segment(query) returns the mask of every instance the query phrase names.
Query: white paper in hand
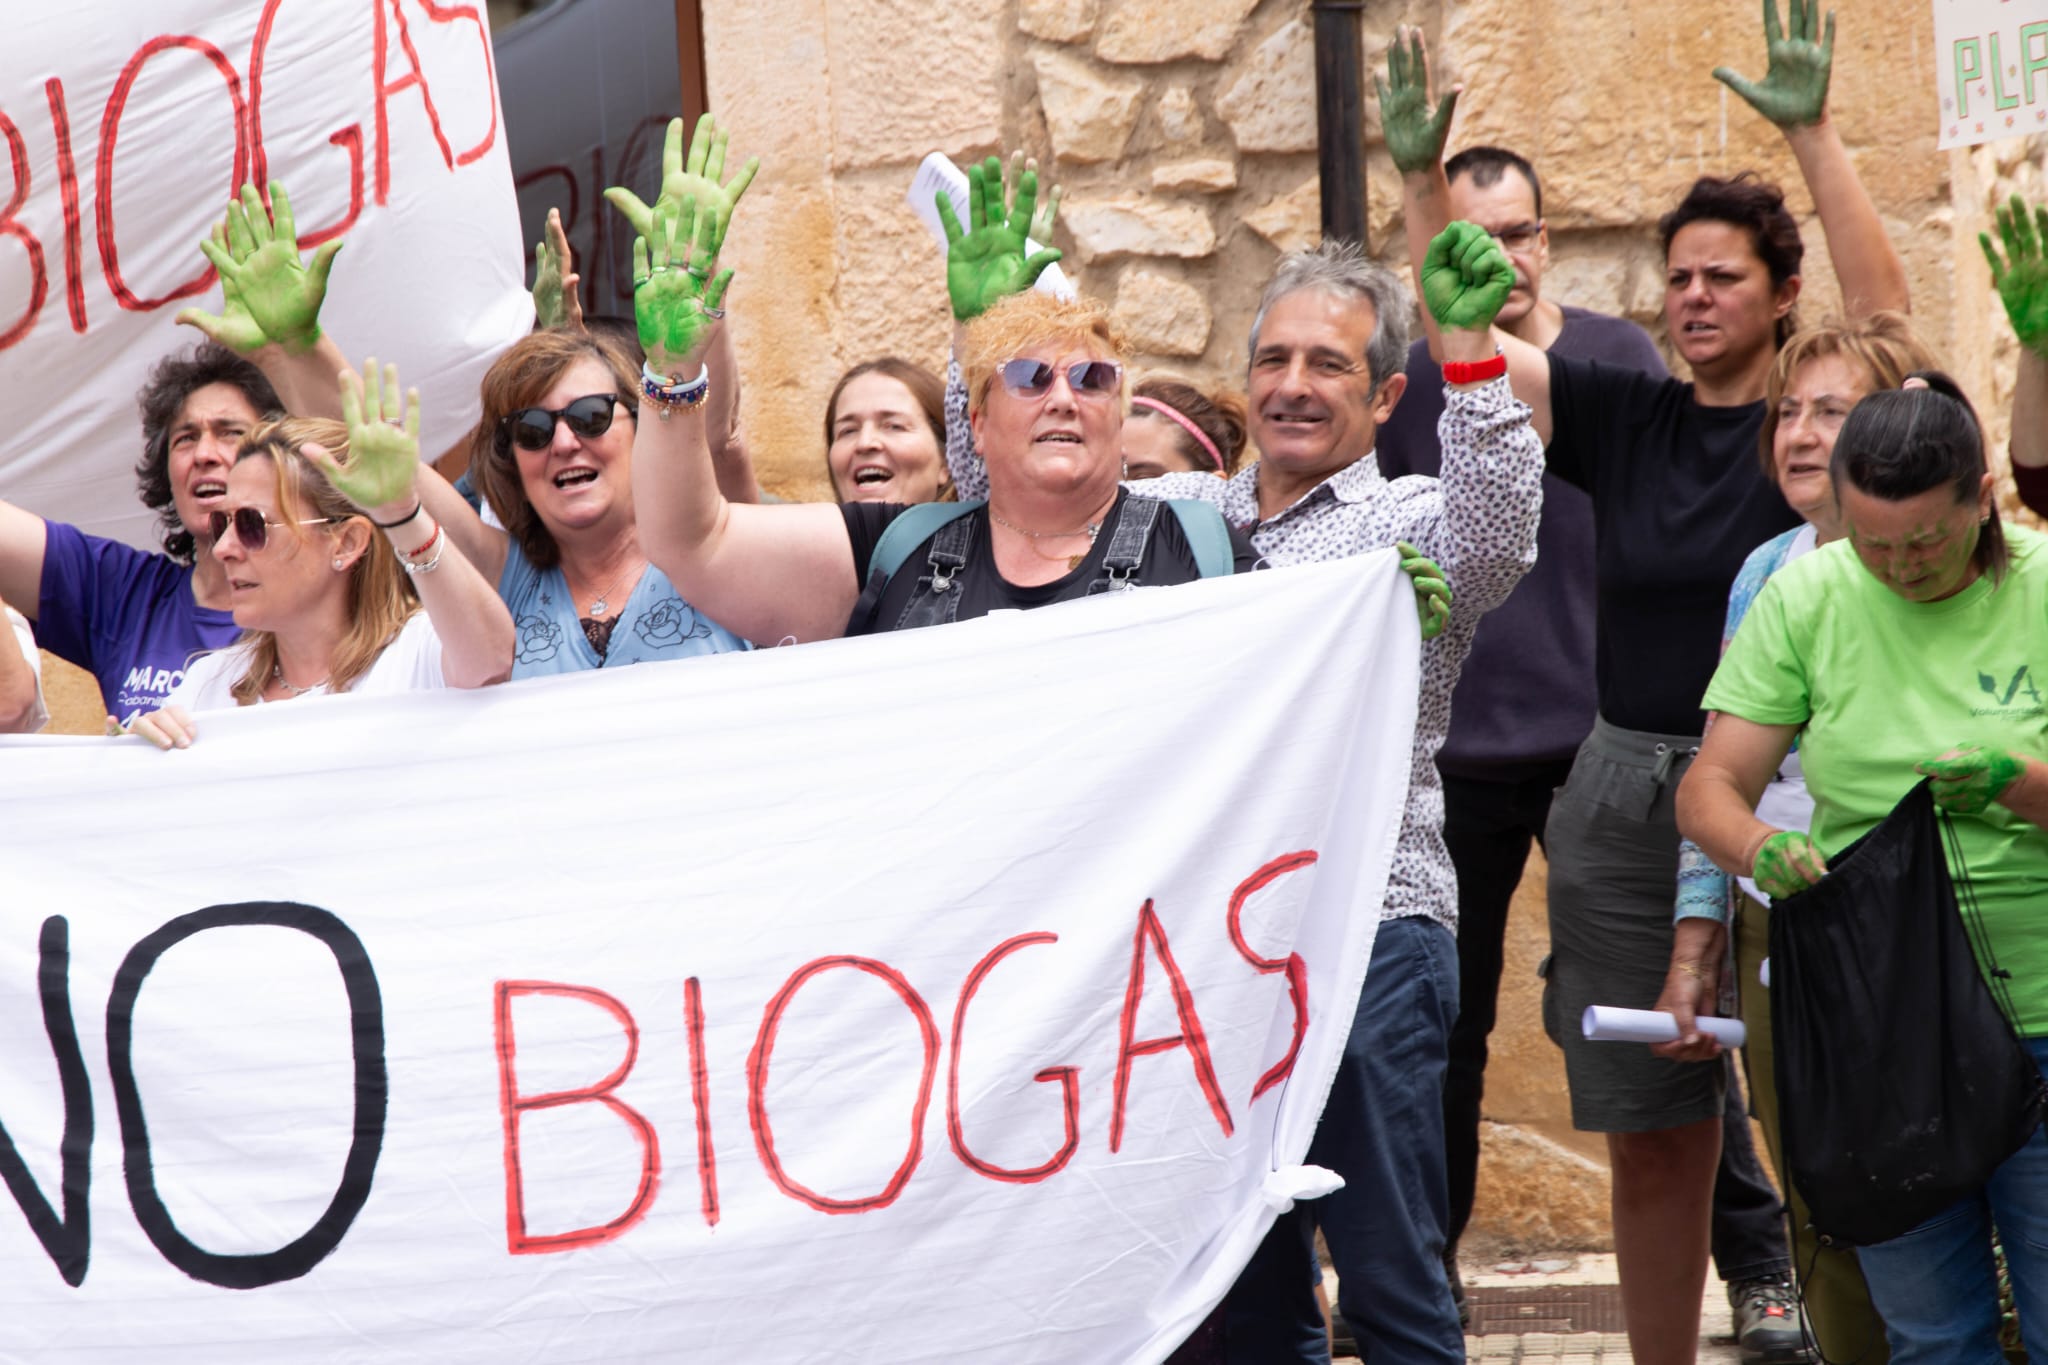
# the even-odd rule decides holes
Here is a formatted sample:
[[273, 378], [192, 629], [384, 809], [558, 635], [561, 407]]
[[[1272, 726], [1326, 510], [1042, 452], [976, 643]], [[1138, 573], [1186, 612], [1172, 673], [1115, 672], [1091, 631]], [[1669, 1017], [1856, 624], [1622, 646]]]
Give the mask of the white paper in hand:
[[[968, 223], [968, 177], [945, 154], [936, 152], [927, 156], [918, 168], [906, 198], [913, 211], [943, 249], [949, 244], [936, 205], [936, 196], [942, 189], [950, 197], [957, 220], [965, 230]], [[1072, 301], [1077, 297], [1077, 290], [1055, 261], [1041, 273], [1034, 287], [1039, 291], [1063, 300]], [[1026, 255], [1039, 251], [1045, 244], [1027, 238]]]

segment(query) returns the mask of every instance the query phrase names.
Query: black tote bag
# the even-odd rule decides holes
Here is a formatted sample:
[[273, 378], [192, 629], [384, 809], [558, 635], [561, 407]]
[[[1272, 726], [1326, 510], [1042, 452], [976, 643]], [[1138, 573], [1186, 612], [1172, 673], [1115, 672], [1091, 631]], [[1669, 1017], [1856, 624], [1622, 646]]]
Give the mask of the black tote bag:
[[1902, 1234], [1983, 1185], [1997, 1167], [2025, 1143], [2042, 1120], [2048, 1085], [2000, 1005], [2004, 985], [1986, 955], [1991, 982], [1981, 973], [1943, 851], [1944, 823], [1923, 780], [1880, 824], [1831, 861], [1829, 875], [1808, 890], [1775, 903], [1770, 921], [1774, 1065], [1789, 1177], [1804, 1198], [1817, 1233], [1836, 1242], [1867, 1246]]

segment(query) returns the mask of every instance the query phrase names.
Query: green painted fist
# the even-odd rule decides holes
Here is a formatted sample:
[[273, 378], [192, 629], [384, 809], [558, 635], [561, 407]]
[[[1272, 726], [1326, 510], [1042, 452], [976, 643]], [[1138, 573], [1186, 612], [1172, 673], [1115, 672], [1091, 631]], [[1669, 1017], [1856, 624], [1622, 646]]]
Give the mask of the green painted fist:
[[1455, 88], [1432, 110], [1429, 104], [1429, 70], [1426, 50], [1420, 29], [1406, 29], [1410, 47], [1404, 54], [1401, 31], [1387, 50], [1388, 80], [1375, 78], [1384, 140], [1392, 160], [1402, 173], [1429, 172], [1440, 162], [1453, 112], [1460, 92]]
[[1455, 221], [1430, 241], [1422, 266], [1421, 281], [1425, 303], [1436, 322], [1444, 329], [1480, 331], [1489, 328], [1515, 284], [1514, 270], [1504, 251], [1485, 230], [1467, 221]]
[[1827, 873], [1825, 860], [1806, 834], [1794, 831], [1780, 831], [1767, 838], [1758, 850], [1753, 863], [1752, 875], [1760, 888], [1774, 900], [1790, 897], [1819, 882]]
[[1436, 638], [1448, 625], [1453, 594], [1441, 568], [1412, 544], [1398, 541], [1397, 548], [1401, 556], [1401, 570], [1411, 577], [1420, 622], [1422, 638], [1426, 641]]
[[729, 132], [719, 128], [713, 115], [707, 113], [698, 119], [686, 161], [682, 149], [683, 121], [679, 118], [670, 121], [664, 142], [662, 182], [655, 205], [650, 208], [629, 189], [616, 187], [606, 189], [605, 196], [628, 220], [639, 237], [654, 239], [654, 211], [662, 208], [679, 219], [684, 205], [691, 204], [699, 217], [707, 213], [715, 220], [716, 236], [722, 241], [734, 210], [759, 169], [759, 157], [752, 157], [724, 186], [718, 183], [726, 168]]
[[715, 215], [697, 212], [694, 205], [684, 202], [679, 217], [658, 206], [653, 217], [654, 238], [636, 237], [633, 248], [635, 313], [639, 336], [650, 369], [661, 375], [688, 379], [683, 368], [702, 350], [722, 312], [720, 306], [734, 274], [730, 268], [712, 278], [724, 234]]
[[2024, 200], [2015, 193], [2009, 207], [1998, 208], [1996, 218], [2006, 251], [2003, 261], [1989, 234], [1979, 233], [1979, 241], [1989, 263], [1993, 285], [1999, 293], [2020, 344], [2048, 359], [2048, 205], [2037, 206], [2030, 221]]
[[1835, 30], [1834, 13], [1827, 14], [1824, 37], [1817, 33], [1820, 19], [1820, 0], [1789, 0], [1789, 34], [1780, 28], [1776, 0], [1762, 0], [1767, 49], [1767, 70], [1763, 81], [1752, 83], [1726, 67], [1716, 67], [1712, 74], [1778, 127], [1786, 129], [1820, 123], [1825, 116]]
[[302, 452], [325, 472], [334, 487], [359, 507], [371, 512], [412, 501], [419, 460], [419, 399], [417, 390], [401, 391], [395, 365], [386, 365], [380, 375], [375, 358], [367, 359], [361, 376], [346, 370], [339, 375], [341, 400], [349, 446], [345, 464], [323, 447], [308, 445]]
[[1052, 248], [1026, 254], [1029, 233], [1049, 234], [1051, 208], [1038, 225], [1032, 224], [1039, 186], [1034, 165], [1025, 164], [1015, 175], [1016, 189], [1014, 203], [1006, 207], [1003, 166], [999, 157], [990, 156], [983, 165], [969, 165], [968, 226], [963, 233], [949, 195], [940, 191], [935, 202], [947, 240], [947, 283], [955, 319], [964, 322], [978, 316], [1003, 298], [1030, 289], [1047, 266], [1061, 258], [1062, 252]]
[[2025, 765], [2018, 757], [2004, 751], [1965, 744], [1952, 749], [1935, 759], [1915, 765], [1915, 772], [1930, 779], [1930, 790], [1936, 805], [1954, 814], [1971, 815], [1982, 813], [2005, 792], [2022, 773]]
[[301, 262], [293, 213], [284, 186], [272, 180], [269, 210], [253, 185], [241, 186], [239, 201], [231, 201], [224, 221], [200, 247], [221, 276], [224, 299], [223, 313], [214, 317], [194, 308], [181, 311], [176, 321], [199, 328], [213, 339], [245, 354], [273, 342], [296, 354], [308, 351], [320, 340], [319, 317], [333, 260], [343, 244], [335, 239], [317, 248], [309, 265]]

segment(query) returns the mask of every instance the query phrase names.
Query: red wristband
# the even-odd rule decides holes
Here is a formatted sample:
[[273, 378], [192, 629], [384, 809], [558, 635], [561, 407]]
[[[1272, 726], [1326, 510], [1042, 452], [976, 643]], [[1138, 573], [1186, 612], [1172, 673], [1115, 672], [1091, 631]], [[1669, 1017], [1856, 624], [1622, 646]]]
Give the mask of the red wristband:
[[1468, 384], [1489, 381], [1505, 374], [1508, 368], [1505, 354], [1497, 351], [1494, 357], [1478, 362], [1447, 361], [1441, 366], [1444, 380], [1447, 384]]

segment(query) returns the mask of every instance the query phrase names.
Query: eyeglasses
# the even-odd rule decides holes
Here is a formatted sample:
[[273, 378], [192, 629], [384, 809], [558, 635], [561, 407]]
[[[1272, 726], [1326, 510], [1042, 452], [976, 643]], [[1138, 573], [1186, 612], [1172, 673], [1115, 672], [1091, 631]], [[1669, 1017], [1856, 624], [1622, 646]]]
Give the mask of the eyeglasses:
[[261, 552], [267, 544], [268, 528], [295, 525], [330, 524], [345, 521], [347, 517], [331, 516], [300, 520], [295, 523], [266, 521], [258, 508], [242, 507], [232, 513], [216, 510], [209, 513], [209, 529], [212, 540], [217, 543], [222, 539], [231, 523], [243, 548], [250, 552]]
[[[1013, 359], [998, 366], [998, 375], [1006, 390], [1019, 399], [1040, 399], [1049, 392], [1058, 369], [1050, 363], [1028, 359]], [[1121, 389], [1122, 366], [1114, 361], [1080, 361], [1067, 367], [1064, 372], [1070, 389], [1077, 397], [1112, 395]]]
[[499, 432], [521, 449], [532, 452], [544, 451], [552, 444], [557, 421], [565, 423], [573, 434], [586, 439], [603, 435], [613, 423], [616, 406], [622, 401], [616, 393], [583, 396], [556, 410], [530, 407], [507, 414], [499, 423]]
[[1527, 221], [1513, 224], [1497, 230], [1489, 229], [1487, 233], [1509, 251], [1525, 251], [1536, 244], [1545, 226], [1541, 219], [1533, 222]]

